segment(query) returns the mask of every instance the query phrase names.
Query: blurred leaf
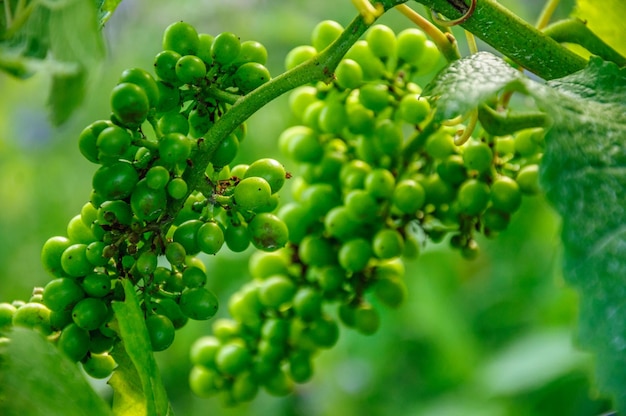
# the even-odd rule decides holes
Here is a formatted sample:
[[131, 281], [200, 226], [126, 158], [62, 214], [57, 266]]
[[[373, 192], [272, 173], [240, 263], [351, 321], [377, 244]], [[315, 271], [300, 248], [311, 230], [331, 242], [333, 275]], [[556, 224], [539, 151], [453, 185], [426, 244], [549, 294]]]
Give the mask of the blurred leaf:
[[108, 383], [113, 389], [113, 412], [117, 415], [143, 415], [147, 414], [147, 405], [146, 398], [143, 393], [142, 385], [136, 368], [126, 352], [122, 343], [118, 343], [113, 350], [112, 355], [118, 365]]
[[623, 17], [626, 15], [626, 3], [622, 0], [605, 0], [601, 2], [590, 0], [577, 0], [575, 15], [587, 23], [588, 27], [608, 44], [622, 55], [626, 57], [626, 45], [623, 39], [626, 28], [626, 22]]
[[118, 7], [122, 0], [95, 0], [98, 7], [98, 16], [101, 27], [106, 23], [116, 9]]
[[[115, 373], [120, 372], [112, 381], [115, 396], [114, 409], [145, 409], [148, 415], [164, 415], [171, 414], [167, 397], [153, 353], [145, 323], [144, 315], [140, 307], [133, 284], [127, 280], [123, 280], [125, 298], [125, 302], [114, 302], [112, 306], [118, 322], [120, 336], [124, 342], [117, 347], [123, 345], [125, 353], [118, 351], [115, 356], [116, 360], [120, 358], [121, 362]], [[130, 377], [128, 381], [120, 380], [127, 376]]]
[[533, 96], [539, 107], [548, 113], [552, 120], [552, 126], [547, 133], [546, 140], [547, 145], [542, 164], [542, 183], [548, 199], [563, 220], [562, 240], [564, 247], [564, 276], [568, 283], [577, 288], [581, 295], [580, 318], [578, 339], [581, 345], [595, 353], [599, 389], [614, 396], [618, 410], [626, 413], [626, 302], [626, 170], [626, 70], [621, 70], [614, 64], [593, 57], [587, 69], [544, 85], [533, 81], [507, 70], [504, 62], [487, 53], [480, 53], [451, 64], [423, 93], [433, 95], [439, 112], [443, 112], [443, 118], [449, 118], [472, 109], [469, 97], [476, 100], [472, 105], [477, 106], [493, 97], [502, 89], [513, 89]]
[[109, 408], [90, 386], [76, 364], [72, 362], [38, 332], [16, 327], [9, 335], [10, 340], [0, 352], [0, 414], [7, 416], [39, 415], [44, 416], [52, 415], [79, 416], [85, 415], [85, 409], [89, 409], [89, 416], [102, 416], [111, 415]]

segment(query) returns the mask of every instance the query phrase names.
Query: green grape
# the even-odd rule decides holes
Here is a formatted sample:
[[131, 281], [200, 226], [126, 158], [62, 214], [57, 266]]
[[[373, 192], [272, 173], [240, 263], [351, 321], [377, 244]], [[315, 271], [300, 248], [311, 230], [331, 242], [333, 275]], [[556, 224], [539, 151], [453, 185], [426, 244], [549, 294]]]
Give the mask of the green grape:
[[335, 321], [328, 317], [323, 316], [311, 322], [310, 326], [309, 335], [317, 347], [326, 348], [331, 348], [337, 343], [339, 336], [339, 326]]
[[44, 304], [35, 302], [30, 302], [19, 306], [12, 316], [12, 325], [17, 326], [35, 329], [46, 335], [51, 332], [50, 319], [50, 315], [51, 311]]
[[99, 225], [106, 225], [117, 224], [130, 225], [133, 219], [133, 214], [131, 206], [126, 202], [122, 200], [115, 200], [113, 201], [107, 201], [103, 202], [97, 212], [98, 217], [97, 218]]
[[486, 211], [482, 214], [481, 219], [483, 225], [488, 231], [493, 232], [503, 231], [507, 228], [510, 221], [510, 214], [501, 211], [492, 206], [486, 209]]
[[536, 164], [532, 164], [523, 167], [517, 174], [516, 180], [522, 193], [528, 195], [536, 195], [541, 191], [539, 183], [539, 166]]
[[356, 238], [343, 243], [339, 249], [338, 258], [339, 263], [343, 268], [349, 272], [358, 272], [364, 270], [373, 254], [372, 249], [369, 242], [362, 238]]
[[397, 35], [397, 50], [398, 58], [402, 61], [415, 66], [419, 60], [428, 39], [424, 33], [420, 29], [414, 28], [410, 28], [402, 31]]
[[71, 323], [62, 330], [58, 342], [58, 346], [61, 351], [73, 361], [77, 362], [83, 359], [88, 351], [90, 340], [90, 336], [88, 331], [79, 327], [75, 324]]
[[400, 101], [398, 108], [400, 116], [404, 121], [410, 124], [419, 124], [425, 120], [429, 114], [431, 109], [429, 102], [418, 94], [406, 94]]
[[479, 172], [486, 172], [491, 167], [493, 160], [493, 152], [489, 145], [483, 142], [478, 142], [472, 141], [464, 148], [462, 157], [465, 165], [469, 170], [475, 170]]
[[380, 58], [388, 58], [394, 56], [397, 52], [397, 41], [396, 36], [393, 30], [387, 26], [378, 24], [371, 27], [366, 33], [365, 38], [369, 47], [376, 56]]
[[430, 40], [426, 40], [424, 47], [416, 62], [416, 66], [418, 70], [416, 73], [418, 75], [426, 75], [432, 72], [441, 60], [442, 56], [436, 44]]
[[302, 86], [293, 90], [289, 97], [289, 106], [294, 116], [301, 120], [304, 113], [307, 107], [317, 101], [318, 101], [317, 94], [317, 89], [312, 86]]
[[343, 190], [363, 189], [365, 185], [365, 179], [372, 169], [369, 164], [361, 160], [355, 159], [344, 165], [340, 170], [339, 177]]
[[[180, 81], [176, 74], [176, 65], [181, 56], [182, 55], [172, 50], [165, 50], [158, 53], [155, 58], [154, 67], [156, 75], [162, 80], [175, 86], [179, 85]], [[162, 104], [163, 100], [162, 89], [163, 83], [158, 84], [160, 95], [160, 101]]]
[[216, 371], [207, 369], [204, 366], [192, 366], [189, 377], [189, 385], [192, 392], [197, 396], [205, 398], [211, 397], [217, 394], [219, 390], [218, 385], [221, 379], [220, 375]]
[[239, 37], [232, 33], [228, 32], [223, 32], [215, 37], [211, 46], [211, 54], [215, 62], [216, 62], [224, 66], [233, 62], [238, 56], [241, 50], [241, 45]]
[[192, 110], [189, 115], [188, 120], [190, 127], [190, 133], [194, 138], [198, 138], [204, 136], [212, 126], [213, 122], [211, 118], [211, 115], [208, 110], [202, 107], [199, 107]]
[[343, 26], [336, 22], [331, 20], [325, 20], [318, 23], [314, 28], [311, 35], [312, 46], [319, 52], [324, 49], [340, 36], [343, 31]]
[[311, 217], [316, 218], [320, 218], [326, 215], [328, 211], [341, 204], [341, 198], [337, 191], [330, 185], [326, 183], [318, 183], [310, 186], [303, 191], [300, 199], [301, 204], [306, 207]]
[[334, 101], [326, 101], [318, 114], [318, 125], [323, 133], [339, 134], [347, 124], [347, 115], [344, 103], [332, 100]]
[[206, 274], [203, 270], [197, 267], [187, 267], [183, 273], [183, 283], [188, 287], [201, 287], [205, 284], [207, 279]]
[[396, 308], [403, 304], [407, 296], [407, 287], [403, 280], [397, 277], [388, 277], [376, 280], [373, 286], [374, 294], [379, 301], [389, 307]]
[[298, 255], [302, 262], [310, 266], [323, 266], [335, 264], [337, 261], [336, 249], [329, 240], [317, 235], [307, 235], [302, 240], [298, 248]]
[[239, 65], [251, 62], [258, 63], [264, 66], [267, 62], [268, 54], [266, 49], [264, 45], [256, 41], [249, 40], [247, 41], [241, 42], [241, 46], [239, 54], [234, 63], [234, 65], [241, 66]]
[[289, 373], [291, 377], [295, 382], [299, 383], [303, 383], [307, 381], [312, 377], [313, 373], [311, 358], [309, 353], [301, 351], [296, 351], [289, 355]]
[[200, 250], [201, 251], [207, 254], [216, 254], [222, 247], [225, 241], [224, 233], [221, 227], [215, 222], [206, 222], [198, 228], [197, 235], [197, 243]]
[[265, 321], [261, 330], [262, 338], [267, 341], [271, 344], [277, 344], [284, 343], [288, 339], [290, 327], [289, 320], [280, 318], [269, 318], [265, 320]]
[[250, 372], [246, 372], [238, 375], [235, 379], [232, 385], [232, 396], [236, 403], [250, 401], [255, 398], [258, 393], [259, 386], [254, 376]]
[[184, 315], [179, 305], [173, 299], [167, 298], [161, 298], [163, 299], [158, 299], [153, 303], [153, 307], [152, 309], [154, 313], [159, 315], [163, 315], [170, 319], [175, 329], [179, 329], [186, 325], [188, 321], [188, 317]]
[[250, 236], [246, 225], [242, 224], [237, 225], [229, 224], [226, 228], [224, 234], [226, 244], [229, 249], [234, 252], [241, 252], [245, 251], [248, 247], [250, 243]]
[[392, 197], [395, 187], [395, 178], [391, 172], [386, 169], [378, 168], [373, 170], [366, 176], [364, 184], [367, 192], [375, 198], [380, 199], [388, 199]]
[[188, 190], [188, 186], [186, 181], [182, 178], [176, 177], [169, 182], [167, 186], [167, 192], [173, 199], [180, 200], [187, 196]]
[[87, 246], [86, 253], [87, 260], [94, 266], [105, 266], [109, 261], [109, 257], [104, 257], [106, 245], [103, 241], [96, 241], [91, 243]]
[[322, 304], [323, 298], [320, 292], [312, 287], [301, 287], [294, 296], [293, 303], [293, 308], [296, 313], [303, 321], [307, 322], [315, 320], [321, 317], [322, 311]]
[[247, 62], [238, 67], [233, 77], [233, 81], [236, 87], [245, 94], [249, 93], [267, 82], [271, 79], [271, 76], [268, 69], [262, 64], [255, 62]]
[[163, 189], [165, 188], [170, 179], [170, 173], [166, 167], [160, 166], [153, 166], [147, 171], [145, 176], [146, 184], [149, 188], [156, 190]]
[[459, 206], [462, 212], [469, 215], [476, 215], [483, 211], [488, 205], [490, 194], [490, 187], [485, 183], [476, 179], [469, 179], [459, 186], [458, 195], [457, 195]]
[[385, 109], [389, 104], [390, 97], [389, 94], [389, 87], [382, 83], [371, 83], [363, 86], [359, 91], [359, 102], [365, 107], [375, 112], [379, 112]]
[[218, 308], [218, 301], [214, 293], [205, 288], [193, 288], [187, 289], [182, 293], [179, 304], [183, 313], [192, 320], [207, 320], [214, 316]]
[[454, 138], [447, 132], [443, 130], [440, 130], [429, 136], [426, 142], [425, 147], [426, 152], [434, 159], [444, 159], [453, 154], [457, 151], [457, 147], [454, 143]]
[[166, 113], [158, 120], [157, 124], [158, 128], [163, 135], [170, 133], [176, 133], [186, 135], [189, 133], [189, 123], [187, 118], [182, 114], [177, 111], [171, 111]]
[[520, 187], [516, 181], [506, 176], [502, 176], [495, 180], [491, 185], [491, 201], [494, 208], [509, 213], [513, 213], [520, 207], [522, 200], [522, 194]]
[[215, 368], [215, 360], [217, 353], [221, 346], [220, 340], [214, 336], [202, 336], [193, 343], [190, 350], [190, 361], [195, 366], [202, 366], [208, 368]]
[[283, 274], [288, 272], [289, 263], [289, 259], [287, 255], [280, 251], [270, 252], [261, 252], [259, 251], [252, 254], [248, 263], [249, 271], [252, 277], [262, 280], [270, 276], [278, 274]]
[[351, 59], [343, 59], [338, 65], [335, 71], [335, 81], [341, 88], [348, 89], [355, 89], [360, 87], [363, 82], [363, 71], [360, 65], [355, 61]]
[[80, 244], [72, 244], [64, 250], [61, 256], [61, 265], [64, 272], [71, 277], [81, 277], [90, 273], [93, 269], [93, 265], [87, 260], [86, 253], [87, 245], [78, 243]]
[[372, 239], [372, 246], [374, 254], [381, 259], [388, 259], [400, 256], [404, 250], [404, 239], [400, 233], [396, 230], [386, 228], [377, 232]]
[[345, 55], [344, 59], [351, 59], [357, 62], [363, 70], [364, 80], [369, 81], [374, 81], [379, 80], [384, 77], [385, 66], [381, 60], [374, 54], [365, 40], [359, 40], [353, 44], [349, 51]]
[[137, 257], [134, 267], [141, 275], [147, 276], [153, 273], [156, 269], [158, 263], [157, 254], [151, 251], [145, 251]]
[[131, 68], [123, 71], [118, 82], [118, 83], [122, 83], [126, 82], [138, 85], [142, 88], [147, 95], [150, 107], [153, 108], [157, 106], [159, 99], [159, 89], [156, 81], [150, 73], [140, 68]]
[[210, 65], [213, 63], [213, 58], [211, 54], [211, 46], [213, 42], [214, 38], [211, 34], [201, 33], [198, 36], [199, 42], [197, 50], [195, 55], [202, 60], [205, 64]]
[[[113, 337], [106, 336], [99, 330], [89, 332], [90, 339], [89, 340], [89, 345], [88, 349], [91, 353], [96, 354], [102, 354], [106, 352], [110, 352], [114, 346], [115, 340]], [[70, 321], [68, 324], [72, 322], [70, 317]]]
[[376, 309], [370, 304], [366, 303], [361, 303], [358, 307], [354, 309], [354, 326], [356, 330], [365, 335], [371, 335], [375, 333], [380, 326], [380, 318], [378, 313]]
[[230, 168], [231, 176], [239, 179], [243, 179], [244, 178], [248, 168], [249, 168], [249, 165], [245, 164], [238, 164]]
[[58, 311], [50, 311], [50, 328], [54, 331], [60, 331], [68, 325], [72, 323], [71, 309], [66, 310]]
[[257, 160], [250, 165], [246, 171], [244, 178], [253, 177], [260, 177], [266, 180], [270, 186], [271, 192], [272, 194], [280, 190], [283, 186], [286, 180], [286, 171], [282, 164], [273, 159], [267, 158]]
[[437, 172], [444, 181], [454, 186], [463, 183], [467, 178], [467, 170], [464, 164], [462, 156], [457, 155], [449, 155], [437, 165]]
[[193, 55], [184, 55], [176, 62], [175, 71], [176, 75], [182, 84], [199, 84], [206, 75], [206, 66], [202, 59]]
[[312, 225], [315, 220], [311, 215], [307, 207], [297, 203], [288, 203], [281, 207], [277, 215], [287, 226], [289, 234], [289, 240], [294, 243], [299, 243], [309, 232]]
[[101, 298], [109, 294], [112, 289], [111, 280], [110, 276], [105, 273], [98, 272], [86, 275], [81, 284], [82, 288], [87, 295], [91, 297]]
[[235, 319], [247, 328], [258, 328], [262, 324], [260, 313], [261, 313], [262, 305], [259, 299], [259, 288], [255, 281], [243, 286], [243, 287], [232, 295], [228, 303], [228, 309], [233, 318]]
[[85, 294], [84, 290], [81, 287], [74, 279], [66, 278], [59, 278], [50, 281], [44, 288], [43, 297], [43, 304], [52, 311], [60, 311], [68, 309], [80, 300], [84, 298]]
[[140, 220], [153, 221], [163, 214], [166, 208], [167, 202], [167, 196], [165, 190], [161, 189], [151, 189], [147, 184], [145, 180], [141, 180], [137, 185], [131, 194], [130, 205], [135, 216]]
[[111, 95], [111, 106], [114, 116], [126, 126], [133, 128], [137, 128], [145, 121], [149, 111], [150, 106], [148, 97], [144, 89], [137, 85], [132, 83], [125, 82], [119, 84], [113, 88]]
[[[156, 81], [159, 89], [159, 101], [156, 108], [159, 113], [165, 113], [173, 111], [179, 111], [181, 106], [181, 97], [179, 88], [176, 87], [162, 81]], [[182, 130], [178, 132], [183, 133]]]
[[351, 191], [345, 196], [345, 204], [347, 211], [354, 220], [360, 222], [374, 222], [378, 217], [378, 212], [379, 204], [369, 192], [359, 189]]
[[292, 300], [297, 288], [294, 282], [286, 276], [282, 275], [274, 275], [265, 279], [259, 283], [258, 296], [260, 303], [267, 307], [277, 309], [282, 305]]
[[514, 148], [516, 153], [523, 157], [531, 157], [541, 152], [542, 148], [544, 132], [544, 128], [536, 128], [532, 129], [527, 129], [516, 132], [514, 138]]
[[165, 164], [172, 165], [184, 162], [189, 157], [191, 150], [191, 142], [185, 135], [178, 133], [168, 133], [159, 141], [159, 152], [160, 160]]
[[153, 351], [162, 351], [168, 348], [173, 343], [175, 336], [175, 329], [173, 324], [169, 318], [163, 315], [154, 314], [146, 318], [146, 325], [151, 345]]
[[[352, 134], [367, 134], [375, 130], [376, 124], [375, 115], [373, 111], [365, 107], [358, 102], [348, 104], [346, 108], [348, 123], [348, 128]], [[354, 160], [358, 162], [358, 159]]]
[[198, 244], [198, 231], [204, 223], [199, 220], [192, 219], [184, 222], [177, 227], [173, 234], [173, 241], [181, 244], [183, 247], [187, 255], [194, 255], [200, 252], [200, 248]]
[[222, 168], [230, 164], [235, 158], [239, 149], [239, 141], [235, 135], [231, 134], [224, 139], [219, 144], [212, 157], [211, 162], [215, 168]]
[[85, 225], [80, 215], [76, 215], [68, 222], [67, 231], [68, 238], [75, 243], [79, 243], [88, 244], [94, 241], [95, 237], [91, 228]]
[[454, 188], [450, 184], [446, 182], [437, 174], [432, 174], [425, 178], [424, 178], [419, 182], [425, 191], [426, 195], [426, 202], [436, 205], [446, 204], [451, 202], [454, 200], [456, 192]]
[[103, 130], [114, 125], [110, 120], [100, 120], [92, 123], [83, 129], [78, 139], [79, 149], [82, 155], [88, 160], [93, 163], [100, 163], [97, 144], [98, 137]]
[[183, 55], [194, 55], [197, 51], [199, 44], [198, 34], [195, 28], [191, 25], [185, 22], [179, 21], [168, 26], [163, 33], [162, 46], [164, 50], [171, 50]]
[[75, 324], [81, 328], [87, 330], [94, 330], [100, 327], [105, 321], [108, 315], [108, 309], [105, 303], [101, 299], [88, 297], [81, 300], [72, 308], [72, 318]]
[[[323, 267], [317, 270], [316, 280], [325, 298], [332, 299], [337, 295], [338, 295], [344, 284], [346, 276], [345, 271], [338, 266], [335, 265], [331, 266]], [[315, 271], [317, 269], [308, 269], [311, 271]]]
[[139, 179], [137, 172], [129, 162], [121, 161], [112, 164], [100, 167], [93, 175], [92, 185], [95, 192], [101, 196], [105, 200], [112, 200], [123, 199], [129, 196], [132, 192]]
[[184, 263], [187, 254], [185, 248], [181, 243], [175, 242], [170, 242], [165, 247], [165, 254], [168, 261], [173, 265], [180, 265]]
[[410, 179], [406, 179], [397, 183], [393, 191], [391, 200], [394, 207], [404, 214], [413, 214], [423, 207], [426, 200], [426, 194], [424, 188], [416, 181]]
[[279, 138], [279, 146], [283, 149], [283, 153], [295, 161], [301, 163], [315, 163], [319, 161], [324, 154], [324, 149], [317, 136], [313, 130], [309, 128], [301, 126], [296, 126], [295, 128], [291, 128], [284, 131]]
[[348, 208], [342, 205], [333, 208], [329, 211], [324, 218], [324, 223], [325, 231], [331, 236], [341, 240], [345, 240], [351, 238], [358, 230], [361, 226], [360, 221], [354, 219], [350, 213]]
[[215, 359], [216, 367], [220, 372], [231, 376], [239, 374], [246, 370], [250, 365], [252, 361], [252, 355], [251, 353], [244, 343], [238, 340], [234, 340], [222, 345], [217, 352]]
[[95, 354], [91, 353], [88, 357], [82, 364], [83, 368], [88, 375], [94, 378], [99, 379], [103, 379], [111, 375], [117, 364], [111, 355], [107, 354]]
[[383, 154], [391, 156], [396, 156], [400, 154], [403, 146], [404, 136], [400, 126], [390, 120], [382, 120], [376, 125], [375, 132], [375, 137], [377, 140], [377, 146]]
[[277, 369], [270, 374], [262, 380], [264, 386], [266, 390], [270, 395], [275, 396], [281, 397], [289, 395], [293, 391], [294, 387], [294, 383], [292, 379], [281, 369]]
[[286, 55], [285, 62], [285, 66], [286, 70], [290, 70], [303, 63], [313, 58], [317, 55], [317, 50], [313, 46], [303, 45], [302, 46], [298, 46], [293, 49]]
[[236, 186], [233, 194], [236, 206], [240, 209], [246, 211], [255, 211], [259, 208], [267, 204], [271, 196], [271, 186], [263, 177], [248, 177], [241, 180]]
[[289, 232], [287, 227], [284, 222], [274, 215], [269, 213], [258, 213], [248, 224], [248, 231], [252, 244], [257, 248], [266, 251], [274, 251], [285, 246], [288, 240]]
[[12, 325], [12, 319], [17, 309], [16, 307], [9, 303], [3, 302], [0, 305], [0, 331], [6, 329]]

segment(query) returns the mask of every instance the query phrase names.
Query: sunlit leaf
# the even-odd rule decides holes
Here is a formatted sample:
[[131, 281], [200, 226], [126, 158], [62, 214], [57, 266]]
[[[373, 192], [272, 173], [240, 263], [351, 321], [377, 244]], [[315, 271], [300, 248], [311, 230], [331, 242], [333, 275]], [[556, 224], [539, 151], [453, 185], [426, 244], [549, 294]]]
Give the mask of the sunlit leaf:
[[588, 27], [608, 44], [621, 54], [626, 56], [626, 45], [623, 36], [626, 31], [626, 21], [623, 19], [626, 14], [626, 3], [622, 0], [604, 0], [600, 2], [591, 0], [577, 0], [575, 15], [587, 22]]

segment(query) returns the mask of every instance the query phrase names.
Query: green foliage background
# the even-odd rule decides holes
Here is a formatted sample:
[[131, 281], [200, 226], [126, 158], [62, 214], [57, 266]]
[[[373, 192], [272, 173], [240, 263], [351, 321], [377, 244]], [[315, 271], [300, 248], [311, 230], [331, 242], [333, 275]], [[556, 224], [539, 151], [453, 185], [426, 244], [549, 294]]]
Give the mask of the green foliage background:
[[[219, 415], [394, 415], [594, 415], [609, 410], [609, 404], [595, 395], [590, 374], [592, 359], [571, 346], [577, 301], [574, 291], [565, 287], [560, 274], [559, 221], [541, 196], [527, 200], [507, 231], [494, 240], [481, 241], [482, 253], [475, 261], [466, 261], [442, 244], [428, 244], [418, 260], [407, 262], [408, 302], [397, 311], [384, 310], [380, 332], [369, 337], [343, 330], [338, 346], [318, 357], [314, 379], [300, 387], [294, 396], [278, 400], [263, 394], [250, 405], [223, 410], [217, 401], [194, 398], [187, 389], [188, 349], [194, 339], [208, 332], [212, 322], [192, 322], [178, 333], [173, 347], [157, 356], [174, 412], [180, 415], [210, 414]], [[280, 74], [284, 57], [291, 47], [309, 42], [309, 32], [319, 20], [332, 19], [346, 25], [355, 13], [349, 1], [215, 0], [210, 2], [150, 0], [125, 0], [104, 28], [107, 57], [98, 68], [92, 68], [86, 99], [69, 121], [59, 129], [49, 125], [45, 102], [50, 80], [44, 73], [22, 82], [0, 75], [0, 265], [0, 301], [28, 298], [33, 286], [43, 286], [48, 280], [39, 263], [39, 249], [48, 236], [64, 234], [67, 222], [88, 199], [94, 166], [82, 158], [75, 143], [82, 128], [93, 120], [109, 117], [109, 94], [122, 70], [136, 65], [150, 70], [154, 56], [160, 49], [162, 29], [175, 20], [186, 20], [203, 32], [235, 31], [243, 40], [254, 39], [264, 43], [271, 54], [268, 66], [273, 75]], [[258, 112], [249, 123], [249, 135], [237, 160], [246, 163], [260, 157], [274, 157], [291, 166], [276, 150], [276, 137], [291, 120], [285, 96]], [[209, 270], [210, 282], [225, 306], [228, 296], [248, 278], [242, 256], [224, 252], [217, 257], [204, 257]], [[543, 1], [501, 1], [528, 20], [533, 22]], [[411, 24], [392, 11], [380, 21], [398, 30]], [[93, 384], [105, 397], [111, 394], [106, 383]], [[571, 2], [564, 1], [560, 10], [564, 13]]]

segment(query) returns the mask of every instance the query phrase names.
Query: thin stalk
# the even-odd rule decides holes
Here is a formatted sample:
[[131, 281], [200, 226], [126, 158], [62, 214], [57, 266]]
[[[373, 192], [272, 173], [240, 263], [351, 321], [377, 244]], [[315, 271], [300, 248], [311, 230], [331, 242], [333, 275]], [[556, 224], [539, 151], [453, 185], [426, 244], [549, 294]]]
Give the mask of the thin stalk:
[[536, 28], [540, 30], [544, 29], [549, 23], [554, 13], [560, 2], [560, 0], [549, 0], [544, 7], [538, 19], [536, 24]]

